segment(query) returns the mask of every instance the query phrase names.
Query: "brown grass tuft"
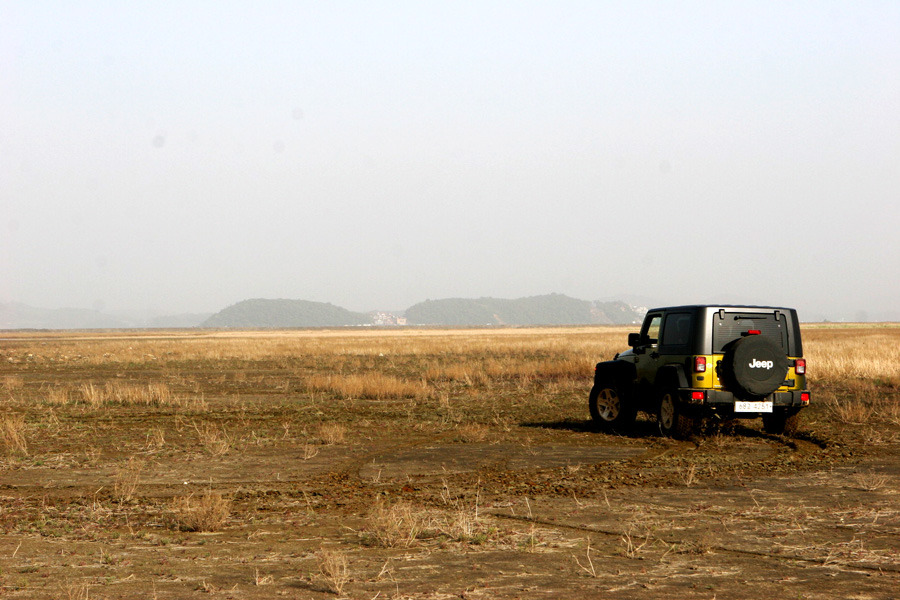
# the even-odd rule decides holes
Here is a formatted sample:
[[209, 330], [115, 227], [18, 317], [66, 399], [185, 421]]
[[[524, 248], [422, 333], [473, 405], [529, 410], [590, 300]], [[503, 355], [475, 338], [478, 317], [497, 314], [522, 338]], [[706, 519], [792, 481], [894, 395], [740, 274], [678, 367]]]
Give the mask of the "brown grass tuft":
[[420, 383], [409, 382], [389, 375], [374, 371], [359, 375], [355, 374], [342, 376], [330, 375], [315, 375], [308, 378], [306, 382], [306, 388], [312, 391], [329, 392], [345, 399], [375, 399], [379, 400], [405, 398], [417, 398], [426, 395], [428, 389]]
[[[151, 406], [155, 407], [175, 405], [180, 404], [175, 397], [166, 383], [158, 382], [152, 382], [142, 385], [116, 381], [107, 381], [102, 387], [91, 382], [87, 382], [81, 385], [79, 389], [82, 400], [93, 409], [98, 409], [103, 406]], [[61, 403], [60, 391], [54, 398], [47, 397], [49, 403]], [[64, 390], [67, 397], [68, 391]]]
[[3, 387], [6, 391], [10, 393], [14, 391], [22, 389], [24, 386], [24, 377], [17, 375], [7, 375], [3, 377]]
[[0, 444], [7, 454], [27, 454], [28, 450], [25, 434], [25, 421], [24, 416], [16, 414], [8, 414], [0, 417]]
[[91, 408], [96, 409], [100, 407], [104, 401], [103, 389], [95, 386], [92, 381], [81, 385], [80, 390], [83, 399]]
[[198, 436], [201, 445], [207, 453], [213, 456], [222, 456], [228, 452], [232, 446], [232, 439], [224, 428], [207, 422], [200, 423], [192, 422], [193, 427]]
[[207, 490], [200, 496], [191, 495], [173, 500], [171, 508], [174, 523], [177, 529], [182, 531], [199, 532], [210, 532], [217, 531], [223, 527], [230, 514], [231, 501], [218, 492]]
[[165, 437], [165, 433], [161, 427], [154, 427], [147, 431], [146, 436], [146, 442], [145, 447], [148, 452], [157, 452], [163, 449], [166, 442]]
[[114, 494], [117, 500], [121, 503], [127, 502], [133, 499], [140, 483], [140, 477], [144, 467], [144, 461], [131, 457], [126, 464], [120, 467], [115, 474], [114, 483]]
[[328, 423], [322, 423], [317, 430], [317, 436], [324, 444], [331, 445], [343, 443], [345, 440], [347, 429], [343, 424], [330, 422]]
[[319, 575], [321, 580], [326, 586], [329, 592], [333, 593], [339, 596], [343, 594], [344, 588], [350, 579], [348, 559], [343, 552], [323, 549], [317, 553], [317, 562], [319, 569]]
[[377, 504], [369, 513], [367, 517], [367, 531], [372, 542], [378, 545], [388, 547], [408, 547], [414, 544], [419, 537], [423, 535], [430, 526], [432, 521], [428, 512], [409, 503], [401, 501], [391, 506], [386, 506], [382, 503]]
[[90, 584], [83, 582], [72, 582], [67, 580], [61, 587], [59, 597], [65, 600], [90, 600]]
[[886, 475], [869, 471], [868, 472], [856, 473], [851, 478], [852, 482], [855, 483], [858, 488], [865, 491], [876, 491], [884, 487], [888, 484], [890, 478]]
[[890, 397], [889, 393], [870, 382], [861, 382], [854, 385], [851, 391], [835, 391], [828, 389], [820, 391], [817, 395], [818, 401], [824, 405], [832, 418], [840, 423], [857, 425], [876, 424], [885, 421], [900, 425], [900, 407], [894, 397]]
[[459, 441], [467, 443], [476, 443], [483, 442], [489, 437], [491, 430], [489, 426], [479, 423], [467, 423], [458, 428], [455, 438]]
[[71, 400], [70, 393], [70, 389], [66, 387], [55, 387], [48, 390], [45, 402], [50, 405], [57, 406], [65, 406], [69, 404]]

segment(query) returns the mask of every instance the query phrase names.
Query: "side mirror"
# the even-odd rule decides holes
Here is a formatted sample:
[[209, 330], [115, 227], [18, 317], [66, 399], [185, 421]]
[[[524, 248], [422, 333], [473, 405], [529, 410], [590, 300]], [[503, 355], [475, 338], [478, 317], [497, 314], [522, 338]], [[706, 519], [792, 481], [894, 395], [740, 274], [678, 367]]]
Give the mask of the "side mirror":
[[642, 342], [640, 333], [628, 333], [628, 345], [633, 348], [641, 345], [641, 341]]

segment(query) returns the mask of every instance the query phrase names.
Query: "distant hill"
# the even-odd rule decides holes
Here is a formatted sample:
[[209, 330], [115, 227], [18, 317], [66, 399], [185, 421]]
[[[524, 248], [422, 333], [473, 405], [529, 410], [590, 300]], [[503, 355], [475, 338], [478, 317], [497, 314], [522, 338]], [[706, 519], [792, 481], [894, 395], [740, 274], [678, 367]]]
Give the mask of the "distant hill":
[[201, 314], [164, 315], [151, 311], [131, 311], [105, 312], [89, 309], [72, 308], [48, 309], [17, 303], [0, 303], [0, 329], [112, 329], [135, 328], [182, 328], [197, 327], [205, 319], [211, 315], [207, 313]]
[[0, 303], [0, 329], [100, 329], [129, 327], [128, 323], [121, 319], [95, 310], [71, 308], [47, 309], [16, 303]]
[[593, 310], [601, 317], [597, 324], [614, 324], [618, 325], [637, 324], [641, 324], [647, 311], [645, 307], [639, 307], [620, 301], [593, 302]]
[[368, 314], [356, 313], [331, 304], [301, 300], [281, 299], [249, 299], [234, 304], [211, 316], [202, 323], [202, 327], [243, 327], [248, 328], [259, 327], [272, 328], [295, 327], [317, 327], [363, 325], [372, 324], [372, 319]]
[[490, 298], [468, 299], [456, 298], [436, 300], [426, 300], [407, 309], [405, 315], [409, 324], [458, 326], [475, 325], [571, 325], [594, 324], [628, 324], [640, 321], [644, 315], [627, 304], [619, 302], [591, 302], [572, 298], [559, 293], [515, 299], [504, 299]]

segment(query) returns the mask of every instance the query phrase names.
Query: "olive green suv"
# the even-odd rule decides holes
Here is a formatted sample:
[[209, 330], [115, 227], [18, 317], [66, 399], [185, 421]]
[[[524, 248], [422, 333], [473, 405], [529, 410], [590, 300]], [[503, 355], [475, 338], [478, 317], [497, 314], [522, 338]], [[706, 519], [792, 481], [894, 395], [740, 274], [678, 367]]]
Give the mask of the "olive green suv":
[[691, 305], [651, 309], [647, 313], [639, 333], [628, 334], [628, 344], [631, 348], [596, 366], [593, 386], [589, 396], [590, 415], [596, 425], [610, 431], [622, 431], [633, 424], [639, 411], [655, 415], [661, 434], [684, 438], [692, 434], [703, 418], [709, 417], [722, 419], [762, 417], [764, 429], [768, 433], [793, 435], [799, 426], [801, 409], [809, 404], [810, 398], [806, 380], [806, 361], [803, 357], [800, 329], [796, 311], [790, 308], [724, 305]]

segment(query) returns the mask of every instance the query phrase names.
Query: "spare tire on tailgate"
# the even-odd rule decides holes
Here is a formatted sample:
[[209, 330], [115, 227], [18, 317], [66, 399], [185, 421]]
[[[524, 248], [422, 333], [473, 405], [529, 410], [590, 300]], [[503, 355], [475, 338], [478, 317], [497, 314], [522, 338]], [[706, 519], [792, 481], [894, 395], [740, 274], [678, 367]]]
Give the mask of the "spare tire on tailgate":
[[790, 363], [783, 350], [772, 340], [761, 335], [750, 335], [739, 339], [727, 347], [723, 361], [723, 374], [726, 384], [730, 386], [737, 395], [748, 397], [764, 397], [778, 389], [783, 383]]

